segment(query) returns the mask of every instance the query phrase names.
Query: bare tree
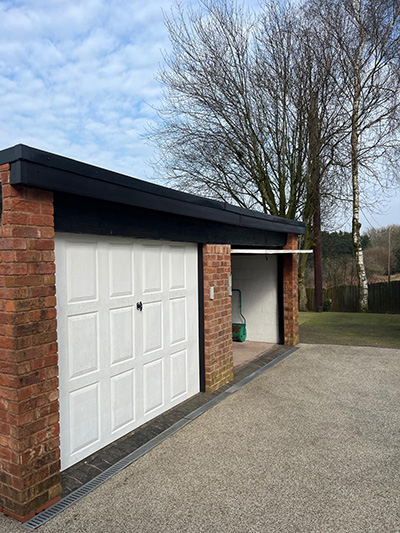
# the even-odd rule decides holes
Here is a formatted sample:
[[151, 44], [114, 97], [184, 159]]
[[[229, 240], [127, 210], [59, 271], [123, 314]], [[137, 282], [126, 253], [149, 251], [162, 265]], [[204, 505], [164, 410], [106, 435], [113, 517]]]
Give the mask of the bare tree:
[[277, 3], [261, 20], [240, 6], [224, 0], [200, 0], [198, 10], [184, 10], [181, 6], [166, 20], [173, 51], [165, 57], [165, 66], [158, 75], [165, 88], [165, 106], [160, 112], [162, 125], [153, 135], [161, 150], [160, 160], [173, 186], [224, 200], [232, 200], [240, 206], [259, 209], [269, 214], [293, 218], [303, 218], [307, 185], [305, 179], [308, 144], [306, 123], [307, 107], [292, 71], [294, 50], [293, 32], [294, 16], [288, 12], [284, 13]]
[[[313, 241], [312, 222], [316, 210], [314, 238], [318, 232], [321, 197], [324, 211], [336, 199], [325, 194], [331, 190], [324, 185], [324, 179], [332, 178], [329, 169], [336, 153], [340, 107], [333, 102], [334, 93], [329, 87], [330, 79], [322, 74], [310, 36], [310, 25], [300, 9], [272, 0], [256, 15], [234, 3], [223, 0], [200, 0], [198, 10], [186, 10], [179, 6], [166, 20], [173, 51], [166, 56], [159, 78], [165, 88], [164, 108], [160, 110], [161, 124], [152, 137], [159, 145], [161, 169], [175, 187], [223, 200], [230, 200], [244, 207], [260, 209], [273, 215], [302, 219], [308, 224], [303, 246], [308, 249]], [[304, 277], [305, 261], [301, 257], [299, 269], [300, 309], [306, 306]], [[330, 57], [328, 50], [323, 58]]]
[[364, 263], [361, 241], [360, 207], [362, 199], [362, 187], [388, 186], [384, 165], [396, 165], [398, 156], [398, 141], [396, 137], [399, 123], [400, 89], [399, 67], [400, 63], [399, 33], [400, 29], [400, 4], [397, 0], [308, 0], [309, 12], [319, 30], [321, 49], [332, 51], [335, 55], [336, 69], [325, 69], [336, 87], [337, 101], [341, 106], [341, 111], [347, 116], [348, 132], [347, 143], [343, 144], [342, 157], [337, 167], [345, 171], [348, 169], [351, 177], [352, 195], [352, 232], [359, 287], [359, 306], [361, 311], [368, 311], [368, 286]]
[[[302, 27], [296, 38], [302, 43], [298, 55], [299, 69], [306, 73], [308, 82], [306, 86], [308, 107], [307, 119], [309, 138], [309, 154], [308, 159], [311, 196], [310, 209], [312, 213], [312, 225], [314, 245], [314, 261], [315, 311], [322, 311], [323, 297], [322, 257], [321, 238], [321, 208], [327, 218], [332, 215], [333, 208], [337, 213], [338, 203], [338, 192], [343, 188], [336, 175], [332, 173], [332, 167], [337, 157], [338, 151], [345, 136], [345, 118], [337, 101], [338, 96], [328, 72], [334, 71], [336, 67], [332, 52], [327, 46], [328, 42], [322, 42], [320, 47], [316, 47], [318, 30], [304, 11], [302, 15]], [[304, 277], [304, 271], [299, 270], [299, 277], [300, 295], [302, 295]], [[305, 308], [307, 302], [302, 302], [300, 297], [300, 308]], [[344, 194], [340, 193], [340, 203], [343, 203]], [[334, 185], [336, 197], [331, 192]]]

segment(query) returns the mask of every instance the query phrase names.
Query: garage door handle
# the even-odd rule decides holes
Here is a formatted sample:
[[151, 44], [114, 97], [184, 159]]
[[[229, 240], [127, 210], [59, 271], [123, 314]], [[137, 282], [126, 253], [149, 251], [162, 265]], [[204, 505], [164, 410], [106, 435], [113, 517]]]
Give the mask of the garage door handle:
[[138, 303], [136, 304], [137, 310], [142, 311], [143, 309], [143, 305], [141, 301], [140, 302], [136, 302]]

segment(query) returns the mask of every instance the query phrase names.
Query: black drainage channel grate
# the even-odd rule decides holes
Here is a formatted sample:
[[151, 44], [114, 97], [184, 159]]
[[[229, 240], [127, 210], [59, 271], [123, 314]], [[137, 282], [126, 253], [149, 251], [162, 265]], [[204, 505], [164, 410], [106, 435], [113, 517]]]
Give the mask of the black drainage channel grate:
[[114, 464], [88, 482], [66, 496], [52, 506], [38, 514], [33, 518], [23, 524], [26, 529], [32, 531], [50, 520], [91, 492], [97, 488], [109, 479], [130, 465], [179, 430], [241, 388], [261, 375], [297, 350], [299, 348], [295, 347], [285, 352], [224, 391], [214, 398], [185, 416], [180, 420], [136, 450]]

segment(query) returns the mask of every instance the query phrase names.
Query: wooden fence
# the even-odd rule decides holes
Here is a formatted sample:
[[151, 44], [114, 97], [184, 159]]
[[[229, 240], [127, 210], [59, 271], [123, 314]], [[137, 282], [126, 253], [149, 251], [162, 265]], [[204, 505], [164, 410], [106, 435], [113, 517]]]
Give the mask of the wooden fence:
[[[375, 313], [400, 313], [400, 281], [395, 281], [390, 283], [375, 283], [369, 285], [369, 311]], [[324, 289], [323, 294], [323, 300], [330, 299], [333, 301], [329, 310], [339, 312], [358, 312], [358, 287], [353, 285], [346, 285]], [[307, 294], [308, 310], [314, 311], [314, 289], [306, 289]]]

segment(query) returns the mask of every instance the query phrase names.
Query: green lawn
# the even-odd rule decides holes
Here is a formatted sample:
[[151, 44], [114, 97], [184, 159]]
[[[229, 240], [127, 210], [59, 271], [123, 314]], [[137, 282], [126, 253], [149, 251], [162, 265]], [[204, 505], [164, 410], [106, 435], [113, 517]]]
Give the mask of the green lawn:
[[400, 315], [379, 314], [365, 313], [343, 313], [329, 312], [317, 313], [299, 312], [300, 334], [300, 342], [312, 344], [335, 344], [369, 346], [377, 346], [391, 348], [400, 348]]

